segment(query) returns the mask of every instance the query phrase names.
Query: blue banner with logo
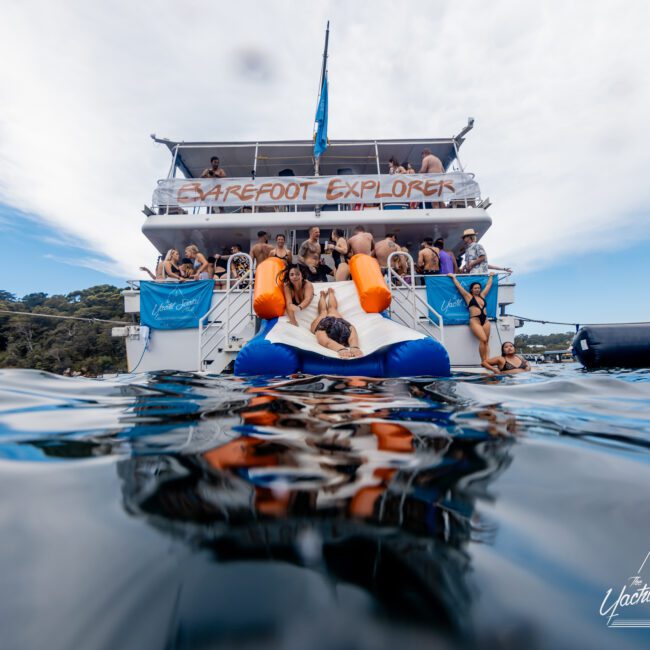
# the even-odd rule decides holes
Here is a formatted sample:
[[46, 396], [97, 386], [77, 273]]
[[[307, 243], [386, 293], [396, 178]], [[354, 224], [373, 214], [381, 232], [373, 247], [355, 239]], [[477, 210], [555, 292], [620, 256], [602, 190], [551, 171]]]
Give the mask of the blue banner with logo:
[[[455, 286], [451, 278], [444, 276], [425, 276], [427, 303], [442, 316], [444, 325], [450, 325], [469, 324], [469, 312], [466, 302]], [[489, 319], [496, 319], [498, 286], [498, 278], [494, 274], [492, 287], [486, 298], [486, 311]], [[470, 285], [475, 282], [480, 282], [483, 291], [488, 280], [488, 275], [470, 275], [468, 276], [457, 276], [459, 283], [469, 292]], [[435, 315], [430, 314], [432, 321], [437, 322]]]
[[198, 326], [199, 319], [208, 312], [210, 308], [214, 285], [214, 280], [201, 280], [179, 284], [168, 284], [157, 282], [140, 282], [140, 305], [141, 325], [145, 325], [155, 329], [174, 329], [193, 328]]

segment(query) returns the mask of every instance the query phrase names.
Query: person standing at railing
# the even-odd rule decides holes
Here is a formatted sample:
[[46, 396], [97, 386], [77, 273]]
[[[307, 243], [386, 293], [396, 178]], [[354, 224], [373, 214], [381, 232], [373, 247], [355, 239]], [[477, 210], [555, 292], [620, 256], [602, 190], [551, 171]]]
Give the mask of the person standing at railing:
[[349, 250], [347, 241], [343, 235], [343, 231], [339, 229], [333, 229], [329, 239], [325, 246], [325, 253], [331, 254], [335, 270], [335, 281], [342, 281], [348, 280], [350, 276], [349, 266], [347, 262], [347, 257]]
[[444, 167], [441, 161], [437, 156], [433, 155], [430, 149], [426, 148], [422, 151], [422, 164], [419, 173], [444, 173], [445, 171]]
[[[220, 160], [217, 156], [213, 156], [210, 160], [210, 166], [202, 171], [200, 178], [223, 178], [227, 176], [227, 175], [224, 169], [220, 167]], [[222, 209], [219, 207], [209, 207], [208, 210], [209, 213], [220, 213]]]
[[270, 256], [272, 249], [271, 245], [268, 244], [268, 234], [264, 231], [260, 231], [257, 233], [258, 239], [257, 243], [252, 246], [250, 254], [258, 267], [259, 265]]
[[289, 264], [293, 263], [292, 262], [292, 254], [290, 250], [286, 248], [286, 238], [284, 234], [280, 233], [276, 237], [276, 245], [273, 249], [272, 247], [269, 257], [276, 257], [285, 261]]
[[201, 174], [200, 178], [222, 178], [226, 177], [226, 173], [224, 169], [220, 167], [220, 160], [217, 156], [213, 156], [210, 160], [210, 167], [206, 168]]
[[[393, 268], [406, 284], [411, 284], [410, 267], [406, 257], [402, 255], [393, 257], [392, 264]], [[401, 252], [411, 255], [408, 246], [398, 247]]]
[[[429, 148], [425, 148], [422, 152], [422, 163], [419, 172], [420, 174], [427, 173], [432, 173], [441, 174], [445, 172], [444, 166], [441, 161], [437, 156], [433, 155]], [[425, 202], [425, 207], [441, 208], [445, 207], [443, 202], [435, 202], [431, 204]]]
[[184, 282], [185, 280], [178, 265], [180, 261], [180, 255], [178, 250], [174, 249], [170, 249], [167, 253], [163, 262], [163, 275], [162, 279], [166, 280], [170, 279]]
[[450, 273], [458, 273], [458, 268], [455, 257], [451, 252], [444, 250], [444, 241], [442, 238], [438, 238], [434, 243], [434, 247], [438, 250], [440, 261], [440, 274], [446, 275]]
[[[309, 230], [309, 238], [302, 243], [299, 249], [297, 257], [297, 262], [306, 266], [309, 266], [307, 258], [310, 254], [317, 255], [319, 259], [322, 252], [321, 245], [319, 241], [320, 234], [320, 230], [318, 226], [312, 226]], [[315, 274], [317, 270], [313, 265], [308, 268]]]
[[418, 256], [417, 269], [421, 275], [436, 275], [440, 273], [440, 258], [438, 249], [434, 247], [432, 238], [426, 236], [422, 241], [420, 250]]
[[397, 159], [394, 156], [389, 159], [389, 174], [393, 175], [394, 174], [402, 174], [406, 173], [406, 169], [398, 163]]
[[[245, 277], [250, 270], [250, 262], [243, 256], [239, 256], [235, 257], [237, 254], [242, 252], [242, 247], [238, 244], [233, 244], [231, 248], [230, 269], [231, 267], [231, 286], [233, 286], [237, 283], [239, 279]], [[238, 285], [238, 289], [248, 289], [249, 285], [248, 279], [240, 282]]]
[[356, 254], [360, 254], [373, 255], [375, 246], [373, 235], [365, 230], [364, 226], [357, 226], [354, 230], [354, 235], [348, 239], [349, 257], [350, 257]]
[[390, 232], [386, 234], [385, 238], [375, 244], [375, 255], [383, 275], [387, 272], [388, 257], [389, 257], [391, 253], [401, 250], [397, 242], [395, 233]]
[[465, 263], [463, 269], [464, 272], [470, 274], [487, 274], [489, 270], [487, 256], [484, 247], [477, 243], [477, 236], [475, 230], [470, 228], [463, 231], [463, 241], [465, 245]]
[[[194, 271], [191, 279], [197, 280], [198, 279], [207, 279], [207, 274], [208, 262], [204, 255], [201, 253], [196, 245], [192, 244], [185, 248], [185, 257], [193, 261], [192, 262]], [[203, 278], [201, 274], [205, 274]]]

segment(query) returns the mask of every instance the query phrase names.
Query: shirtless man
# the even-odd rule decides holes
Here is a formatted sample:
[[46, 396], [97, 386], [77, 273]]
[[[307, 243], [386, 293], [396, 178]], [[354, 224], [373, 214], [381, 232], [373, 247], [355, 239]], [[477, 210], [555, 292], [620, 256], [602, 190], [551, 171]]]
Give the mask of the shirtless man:
[[224, 178], [226, 175], [224, 169], [219, 167], [220, 161], [218, 157], [214, 156], [210, 160], [211, 166], [205, 169], [201, 174], [200, 178]]
[[317, 270], [314, 266], [309, 264], [307, 260], [308, 254], [315, 255], [320, 259], [321, 252], [321, 245], [319, 241], [320, 234], [320, 230], [318, 226], [312, 226], [309, 230], [309, 238], [302, 243], [298, 252], [297, 259], [298, 263], [309, 267], [314, 274]]
[[354, 235], [348, 239], [349, 255], [350, 256], [357, 254], [363, 254], [372, 255], [375, 247], [374, 239], [371, 233], [365, 231], [364, 226], [357, 226], [354, 230]]
[[[441, 161], [438, 157], [434, 156], [428, 148], [427, 148], [422, 151], [422, 164], [419, 173], [444, 173], [445, 171]], [[440, 208], [444, 208], [444, 202], [434, 202], [430, 204], [425, 203], [425, 207]]]
[[375, 244], [375, 256], [380, 266], [383, 274], [387, 269], [387, 261], [390, 254], [401, 249], [400, 248], [396, 241], [396, 235], [393, 233], [387, 233], [385, 238]]
[[430, 149], [427, 148], [422, 151], [422, 164], [419, 173], [444, 173], [444, 168], [439, 158], [435, 156], [431, 153]]
[[422, 241], [422, 246], [418, 255], [418, 269], [422, 275], [432, 275], [440, 273], [440, 263], [439, 250], [433, 246], [433, 239], [428, 237]]
[[255, 260], [257, 267], [260, 264], [270, 256], [272, 250], [272, 246], [268, 244], [268, 234], [264, 231], [260, 231], [257, 233], [258, 239], [257, 243], [252, 246], [250, 253], [251, 257]]

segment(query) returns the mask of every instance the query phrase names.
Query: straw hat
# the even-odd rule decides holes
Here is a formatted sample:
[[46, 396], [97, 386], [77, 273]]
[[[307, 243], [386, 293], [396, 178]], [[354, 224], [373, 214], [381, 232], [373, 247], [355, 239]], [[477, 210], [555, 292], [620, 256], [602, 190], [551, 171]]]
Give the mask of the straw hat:
[[476, 236], [477, 234], [474, 229], [471, 228], [469, 229], [464, 230], [463, 234], [463, 238], [467, 236]]

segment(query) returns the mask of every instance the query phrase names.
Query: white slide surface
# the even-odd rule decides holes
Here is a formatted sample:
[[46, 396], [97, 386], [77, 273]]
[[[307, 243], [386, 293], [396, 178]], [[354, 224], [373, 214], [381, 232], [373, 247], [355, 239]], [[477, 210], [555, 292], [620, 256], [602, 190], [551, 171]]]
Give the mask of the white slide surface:
[[369, 355], [383, 347], [404, 341], [426, 338], [426, 336], [380, 315], [366, 313], [361, 305], [356, 287], [353, 281], [314, 283], [314, 298], [309, 306], [297, 314], [298, 327], [291, 324], [286, 316], [281, 316], [265, 339], [273, 343], [280, 343], [333, 358], [339, 358], [339, 354], [320, 345], [310, 330], [311, 325], [318, 313], [318, 302], [321, 290], [334, 289], [338, 304], [338, 312], [357, 329], [362, 356]]

